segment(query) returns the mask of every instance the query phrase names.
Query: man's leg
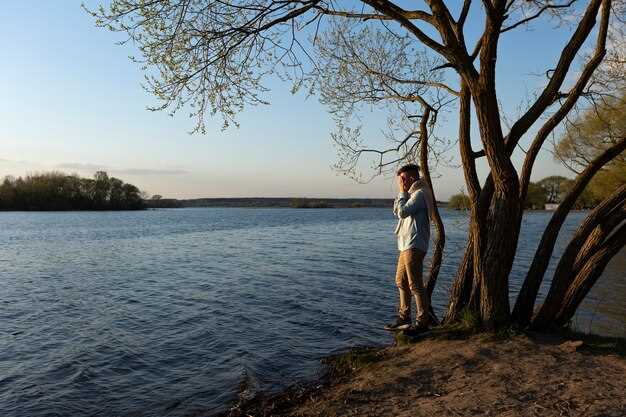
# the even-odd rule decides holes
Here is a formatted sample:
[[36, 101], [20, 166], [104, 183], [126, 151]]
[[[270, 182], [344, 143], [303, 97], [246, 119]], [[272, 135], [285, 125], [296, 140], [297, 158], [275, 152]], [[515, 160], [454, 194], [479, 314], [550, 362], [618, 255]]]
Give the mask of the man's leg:
[[423, 262], [425, 255], [423, 251], [416, 249], [411, 249], [406, 257], [405, 269], [410, 290], [414, 297], [416, 302], [416, 325], [419, 327], [428, 325], [429, 319], [429, 308], [430, 300], [424, 286], [422, 278]]
[[399, 292], [399, 302], [398, 315], [400, 320], [410, 321], [411, 300], [410, 298], [411, 292], [409, 284], [409, 280], [407, 274], [406, 253], [407, 251], [403, 251], [399, 253], [396, 275], [396, 282]]

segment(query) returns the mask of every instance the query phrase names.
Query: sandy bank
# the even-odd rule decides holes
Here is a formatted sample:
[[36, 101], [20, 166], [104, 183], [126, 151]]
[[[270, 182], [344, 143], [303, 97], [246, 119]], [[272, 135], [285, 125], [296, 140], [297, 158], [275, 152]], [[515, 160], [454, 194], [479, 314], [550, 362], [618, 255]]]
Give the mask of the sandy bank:
[[626, 416], [626, 362], [622, 352], [616, 354], [615, 345], [605, 349], [597, 342], [571, 342], [559, 337], [517, 335], [504, 339], [486, 335], [473, 335], [454, 340], [438, 335], [424, 338], [415, 343], [378, 350], [366, 350], [337, 357], [330, 361], [330, 374], [324, 384], [307, 388], [293, 389], [272, 397], [260, 397], [232, 409], [228, 415], [233, 416], [471, 416]]

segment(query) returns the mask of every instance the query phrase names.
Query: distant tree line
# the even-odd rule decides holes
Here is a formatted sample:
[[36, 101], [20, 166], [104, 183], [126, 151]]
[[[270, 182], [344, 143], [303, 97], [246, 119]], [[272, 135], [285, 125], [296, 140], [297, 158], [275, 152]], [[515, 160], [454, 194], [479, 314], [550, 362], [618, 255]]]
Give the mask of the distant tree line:
[[[393, 199], [371, 198], [326, 198], [322, 199], [312, 198], [267, 197], [263, 198], [259, 197], [245, 198], [212, 198], [178, 199], [164, 198], [159, 195], [155, 195], [145, 201], [148, 208], [172, 208], [195, 207], [242, 207], [286, 208], [390, 208], [393, 204]], [[438, 202], [438, 204], [446, 204], [444, 203]]]
[[134, 185], [124, 182], [116, 177], [109, 177], [105, 171], [97, 171], [93, 178], [82, 178], [76, 175], [70, 175], [60, 172], [51, 172], [34, 174], [16, 178], [9, 176], [5, 177], [0, 186], [0, 210], [24, 210], [28, 211], [47, 210], [55, 211], [64, 210], [135, 210], [144, 209], [145, 205], [140, 190]]
[[[524, 209], [544, 209], [546, 204], [559, 204], [570, 191], [574, 183], [574, 180], [561, 176], [550, 176], [536, 182], [530, 182], [524, 204]], [[592, 181], [579, 196], [576, 201], [573, 208], [578, 209], [587, 209], [595, 207], [611, 193], [617, 187], [612, 184], [607, 186], [606, 182], [613, 180], [620, 185], [626, 181], [626, 174], [623, 165], [614, 164], [614, 167], [610, 167], [601, 172], [596, 181]], [[448, 207], [457, 210], [465, 210], [470, 208], [471, 202], [469, 198], [466, 194], [461, 193], [452, 196], [449, 201]], [[619, 174], [617, 170], [623, 170]]]
[[[583, 192], [579, 196], [574, 204], [574, 209], [587, 209], [595, 207], [611, 194], [611, 192], [626, 182], [626, 173], [622, 173], [621, 181], [616, 172], [619, 169], [623, 170], [623, 167], [616, 165], [604, 170], [599, 173], [594, 180], [590, 182]], [[550, 176], [536, 183], [530, 183], [528, 194], [526, 200], [526, 208], [535, 209], [543, 207], [547, 203], [554, 203], [559, 204], [572, 188], [574, 181], [570, 179], [560, 176]], [[617, 185], [607, 185], [614, 177]]]
[[332, 206], [326, 201], [322, 200], [315, 200], [299, 198], [295, 198], [290, 201], [290, 208], [328, 208]]

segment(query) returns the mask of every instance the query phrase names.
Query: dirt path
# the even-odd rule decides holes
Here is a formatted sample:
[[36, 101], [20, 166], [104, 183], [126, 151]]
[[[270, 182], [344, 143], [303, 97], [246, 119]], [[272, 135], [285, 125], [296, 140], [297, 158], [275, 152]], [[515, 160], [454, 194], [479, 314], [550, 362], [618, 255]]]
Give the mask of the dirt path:
[[554, 338], [531, 339], [526, 336], [517, 336], [502, 341], [478, 335], [462, 340], [425, 340], [408, 346], [388, 348], [377, 352], [351, 358], [348, 362], [359, 364], [357, 369], [335, 378], [333, 383], [316, 390], [309, 390], [296, 395], [285, 395], [263, 401], [263, 407], [235, 411], [232, 415], [277, 416], [474, 416], [626, 416], [626, 359], [613, 354], [591, 354], [584, 346]]

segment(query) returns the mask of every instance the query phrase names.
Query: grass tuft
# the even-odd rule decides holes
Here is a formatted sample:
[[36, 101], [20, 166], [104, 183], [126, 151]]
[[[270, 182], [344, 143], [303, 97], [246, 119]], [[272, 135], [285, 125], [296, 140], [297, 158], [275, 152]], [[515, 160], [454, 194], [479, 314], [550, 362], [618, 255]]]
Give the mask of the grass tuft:
[[349, 374], [370, 364], [377, 362], [382, 359], [381, 350], [380, 348], [355, 348], [347, 352], [325, 358], [322, 362], [326, 365], [329, 373], [333, 376], [341, 376]]
[[467, 330], [474, 332], [480, 331], [481, 327], [481, 322], [477, 312], [466, 308], [461, 311], [460, 325]]

